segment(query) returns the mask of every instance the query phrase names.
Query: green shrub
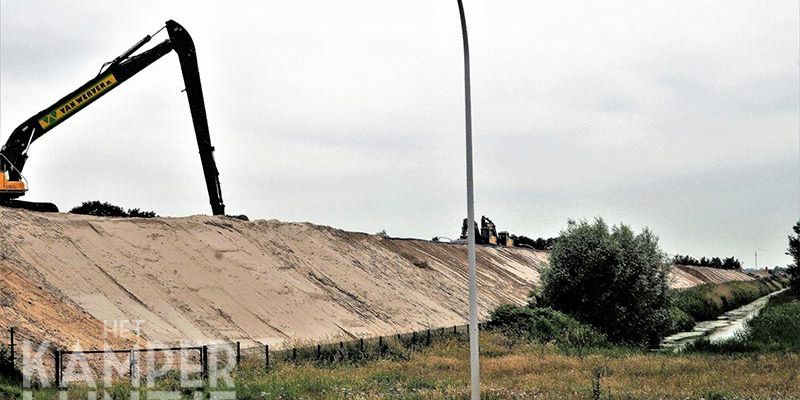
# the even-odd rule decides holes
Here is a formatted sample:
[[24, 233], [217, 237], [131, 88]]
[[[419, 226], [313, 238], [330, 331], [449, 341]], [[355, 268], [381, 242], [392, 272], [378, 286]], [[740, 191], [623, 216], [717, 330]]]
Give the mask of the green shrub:
[[106, 217], [135, 218], [153, 218], [158, 216], [154, 211], [143, 211], [138, 208], [129, 209], [127, 212], [121, 207], [106, 202], [94, 201], [88, 201], [81, 204], [81, 205], [70, 210], [70, 213], [84, 215], [88, 215]]
[[748, 329], [745, 339], [756, 344], [756, 345], [767, 349], [791, 351], [800, 351], [800, 301], [795, 301], [773, 306], [768, 306], [758, 315], [748, 322]]
[[679, 307], [673, 305], [670, 307], [669, 314], [670, 326], [669, 333], [675, 332], [679, 332], [688, 331], [692, 330], [697, 322], [694, 318]]
[[549, 308], [534, 308], [509, 305], [503, 305], [492, 311], [488, 326], [503, 333], [513, 341], [526, 341], [538, 343], [554, 343], [562, 347], [575, 347], [579, 348], [592, 347], [602, 347], [608, 344], [606, 337], [592, 327], [582, 323], [567, 315]]
[[4, 344], [0, 344], [0, 376], [3, 382], [13, 383], [16, 384], [22, 382], [22, 376], [20, 372], [13, 363], [11, 359], [10, 348]]
[[548, 307], [570, 314], [578, 320], [591, 325], [607, 335], [614, 343], [657, 346], [661, 333], [670, 327], [669, 300], [665, 256], [659, 249], [657, 237], [646, 229], [639, 234], [634, 234], [628, 226], [621, 224], [610, 229], [601, 218], [592, 223], [569, 221], [567, 228], [555, 242], [551, 255], [551, 267], [544, 272], [541, 298]]

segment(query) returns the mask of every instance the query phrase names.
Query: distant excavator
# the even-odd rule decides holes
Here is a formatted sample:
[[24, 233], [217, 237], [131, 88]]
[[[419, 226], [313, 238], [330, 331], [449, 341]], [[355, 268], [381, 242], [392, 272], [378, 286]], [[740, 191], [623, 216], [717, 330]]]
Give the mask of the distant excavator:
[[[27, 192], [28, 186], [22, 174], [31, 144], [57, 126], [156, 61], [173, 50], [177, 53], [180, 63], [191, 114], [213, 215], [225, 215], [225, 207], [222, 199], [219, 175], [213, 155], [214, 148], [211, 144], [208, 125], [195, 49], [191, 36], [181, 25], [169, 19], [155, 34], [146, 36], [114, 60], [103, 65], [98, 75], [45, 109], [28, 119], [13, 131], [5, 144], [0, 150], [0, 206], [23, 208], [36, 211], [57, 212], [57, 206], [49, 203], [36, 203], [16, 200]], [[165, 27], [169, 38], [149, 49], [138, 54], [132, 55], [148, 42]]]

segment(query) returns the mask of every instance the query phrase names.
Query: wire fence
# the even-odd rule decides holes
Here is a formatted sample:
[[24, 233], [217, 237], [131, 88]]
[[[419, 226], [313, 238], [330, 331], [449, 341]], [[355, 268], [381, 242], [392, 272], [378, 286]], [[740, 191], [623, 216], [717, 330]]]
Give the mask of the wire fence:
[[[388, 358], [407, 359], [411, 352], [430, 346], [434, 343], [446, 339], [466, 340], [468, 336], [468, 324], [428, 329], [400, 334], [359, 338], [347, 341], [311, 343], [306, 345], [276, 349], [267, 344], [258, 344], [243, 348], [240, 341], [232, 342], [170, 347], [84, 350], [67, 350], [52, 346], [48, 350], [51, 355], [42, 361], [50, 368], [56, 387], [66, 387], [75, 377], [70, 375], [65, 367], [71, 362], [81, 363], [82, 368], [88, 367], [94, 371], [107, 374], [110, 370], [115, 376], [135, 380], [162, 376], [170, 371], [178, 371], [203, 379], [208, 378], [210, 369], [242, 367], [263, 369], [268, 372], [282, 364], [297, 364], [310, 363], [321, 365], [367, 361]], [[16, 370], [21, 371], [22, 361], [19, 352], [19, 329], [12, 327], [7, 330], [7, 340], [0, 343], [8, 349], [7, 356]]]

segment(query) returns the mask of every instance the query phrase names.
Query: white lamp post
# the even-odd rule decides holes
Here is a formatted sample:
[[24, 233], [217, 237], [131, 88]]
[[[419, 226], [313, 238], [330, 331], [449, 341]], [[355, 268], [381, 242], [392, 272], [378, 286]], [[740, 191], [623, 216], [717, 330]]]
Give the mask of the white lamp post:
[[464, 54], [465, 104], [466, 134], [466, 167], [467, 189], [467, 207], [468, 229], [467, 245], [468, 249], [469, 291], [469, 309], [470, 313], [469, 330], [470, 352], [470, 374], [471, 400], [480, 400], [479, 353], [479, 334], [477, 316], [476, 251], [475, 247], [473, 168], [472, 145], [471, 93], [470, 76], [469, 46], [465, 13], [462, 0], [457, 0], [460, 14]]

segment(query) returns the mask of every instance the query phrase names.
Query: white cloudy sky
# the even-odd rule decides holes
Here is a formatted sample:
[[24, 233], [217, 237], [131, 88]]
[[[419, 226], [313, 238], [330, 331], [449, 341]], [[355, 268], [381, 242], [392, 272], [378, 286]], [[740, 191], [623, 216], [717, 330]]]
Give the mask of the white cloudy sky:
[[[665, 251], [705, 255], [736, 255], [751, 266], [755, 249], [762, 265], [786, 264], [786, 237], [800, 214], [800, 9], [796, 0], [552, 2], [465, 0], [472, 36], [477, 213], [491, 216], [502, 230], [533, 236], [554, 236], [569, 218], [603, 217], [656, 231]], [[460, 33], [455, 0], [381, 0], [221, 2], [177, 1], [74, 1], [0, 0], [0, 141], [20, 123], [96, 74], [99, 66], [172, 17], [192, 33], [197, 47], [211, 130], [228, 211], [260, 218], [315, 222], [347, 229], [415, 237], [457, 236], [465, 210], [463, 122]], [[100, 199], [175, 216], [210, 212], [177, 59], [171, 54], [36, 142], [25, 171], [31, 185], [29, 200], [51, 200], [66, 210], [84, 200]]]

